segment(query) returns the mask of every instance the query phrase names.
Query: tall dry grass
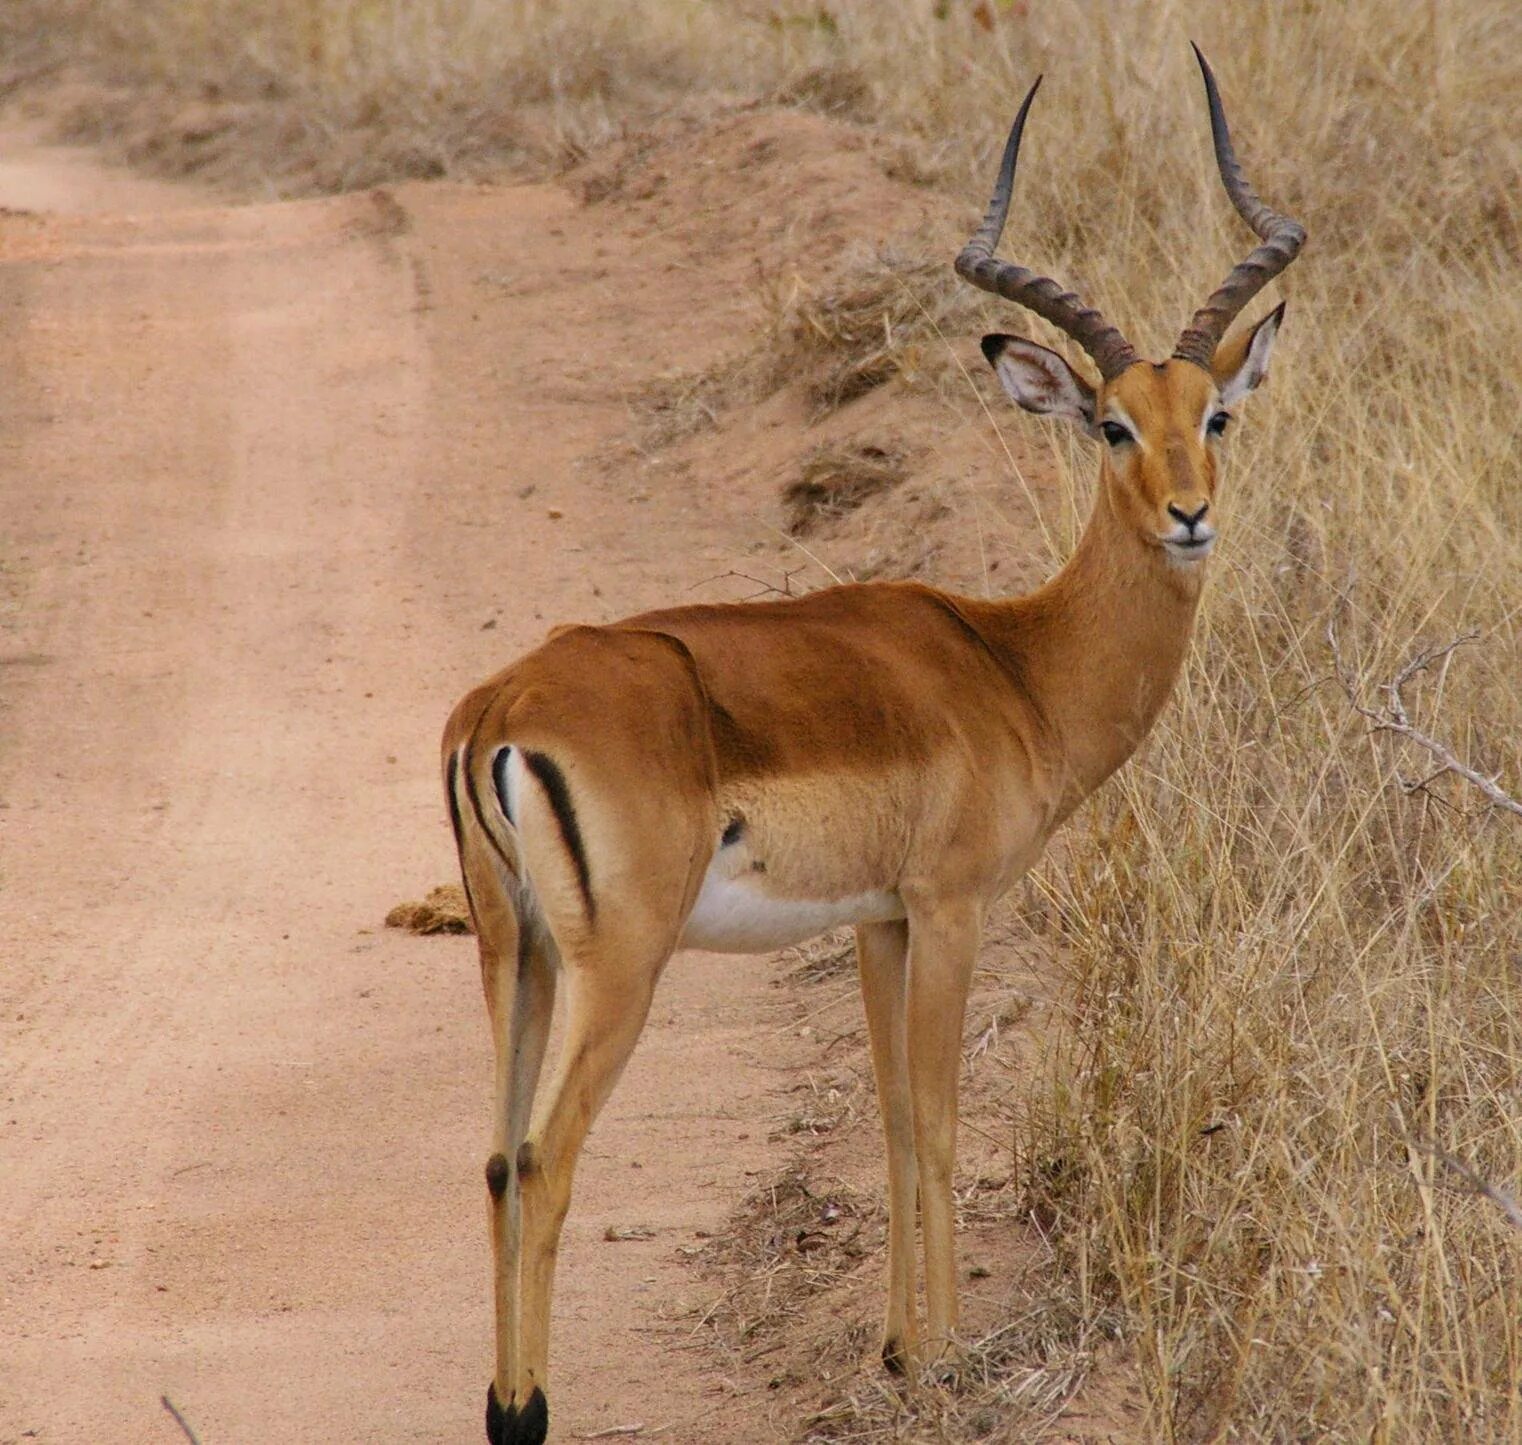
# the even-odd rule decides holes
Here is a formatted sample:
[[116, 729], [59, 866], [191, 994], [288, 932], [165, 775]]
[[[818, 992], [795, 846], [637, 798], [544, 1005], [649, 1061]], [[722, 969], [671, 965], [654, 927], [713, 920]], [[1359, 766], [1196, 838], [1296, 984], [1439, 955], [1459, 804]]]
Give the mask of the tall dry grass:
[[[1247, 405], [1222, 503], [1225, 542], [1184, 685], [1155, 739], [1086, 816], [1061, 863], [1041, 877], [1074, 986], [1070, 1013], [1026, 1099], [1018, 1143], [1029, 1204], [1058, 1240], [1058, 1272], [1085, 1291], [1080, 1316], [1119, 1301], [1148, 1386], [1148, 1433], [1157, 1438], [1522, 1439], [1522, 1233], [1478, 1181], [1515, 1198], [1522, 1190], [1522, 825], [1449, 777], [1410, 792], [1436, 765], [1423, 749], [1371, 729], [1342, 692], [1326, 635], [1334, 614], [1361, 702], [1423, 646], [1475, 630], [1479, 638], [1410, 689], [1420, 724], [1522, 797], [1522, 486], [1517, 442], [1522, 386], [1519, 140], [1505, 119], [1518, 77], [1518, 17], [1497, 4], [1407, 10], [1381, 5], [1240, 10], [1209, 45], [1227, 71], [1243, 151], [1264, 193], [1308, 223], [1311, 246], [1285, 279], [1290, 316], [1268, 392]], [[1176, 25], [1108, 37], [1136, 63], [1090, 71], [1102, 145], [1073, 167], [1032, 165], [1030, 234], [1059, 266], [1157, 347], [1242, 243], [1201, 157], [1198, 103], [1177, 37], [1196, 17], [1180, 6]], [[1041, 156], [1086, 118], [1081, 79], [1040, 113]], [[1075, 526], [1091, 458], [1064, 452]]]
[[[1326, 635], [1333, 614], [1363, 702], [1421, 646], [1477, 630], [1478, 640], [1412, 689], [1422, 725], [1522, 796], [1522, 511], [1516, 421], [1522, 388], [1518, 141], [1506, 122], [1518, 22], [1496, 4], [1413, 11], [1366, 5], [1238, 12], [1210, 47], [1227, 70], [1243, 150], [1263, 191], [1309, 224], [1311, 247], [1284, 281], [1291, 314], [1268, 392], [1247, 406], [1223, 502], [1225, 544], [1184, 685], [1157, 737], [1087, 815], [1062, 862], [1041, 877], [1074, 985], [1070, 1012], [1026, 1098], [1018, 1143], [1028, 1204], [1057, 1240], [1057, 1272], [1081, 1291], [1080, 1318], [1119, 1302], [1148, 1387], [1148, 1434], [1157, 1438], [1465, 1440], [1522, 1438], [1522, 1234], [1477, 1180], [1514, 1197], [1522, 1187], [1522, 825], [1448, 778], [1408, 792], [1435, 767], [1428, 753], [1370, 728], [1342, 693]], [[1200, 156], [1197, 102], [1176, 37], [1193, 17], [1181, 6], [1178, 26], [1108, 37], [1137, 64], [1090, 71], [1100, 146], [1073, 166], [1032, 166], [1030, 232], [1048, 258], [1158, 347], [1242, 242]], [[1085, 121], [1082, 79], [1042, 112], [1033, 140], [1060, 137]], [[1063, 453], [1075, 501], [1058, 532], [1075, 526], [1091, 458]]]
[[[1365, 702], [1422, 646], [1474, 631], [1479, 637], [1407, 688], [1414, 720], [1522, 796], [1522, 127], [1522, 12], [1507, 0], [1131, 6], [1059, 0], [1001, 6], [991, 34], [958, 4], [550, 3], [545, 0], [102, 1], [77, 15], [70, 45], [108, 55], [119, 76], [299, 98], [316, 128], [409, 126], [444, 170], [499, 143], [545, 162], [577, 154], [663, 106], [707, 94], [761, 95], [838, 110], [907, 135], [958, 225], [976, 212], [1010, 106], [1036, 69], [1049, 75], [1030, 128], [1009, 246], [1075, 285], [1157, 355], [1246, 242], [1213, 174], [1186, 36], [1200, 39], [1219, 71], [1243, 156], [1263, 195], [1305, 221], [1312, 240], [1282, 284], [1291, 306], [1268, 388], [1245, 408], [1220, 506], [1224, 532], [1190, 667], [1155, 737], [1073, 828], [1063, 856], [1037, 879], [1045, 927], [1071, 983], [1069, 1011], [1022, 1093], [1019, 1189], [1054, 1248], [1047, 1287], [1079, 1324], [1122, 1318], [1147, 1390], [1147, 1435], [1161, 1439], [1522, 1439], [1522, 1238], [1503, 1205], [1522, 1193], [1522, 826], [1398, 737], [1369, 730], [1334, 675], [1326, 625], [1340, 611], [1341, 648]], [[1044, 523], [1060, 554], [1085, 515], [1094, 458], [1055, 430], [1048, 439], [1069, 503]], [[1041, 324], [972, 299], [964, 311], [1041, 335]]]

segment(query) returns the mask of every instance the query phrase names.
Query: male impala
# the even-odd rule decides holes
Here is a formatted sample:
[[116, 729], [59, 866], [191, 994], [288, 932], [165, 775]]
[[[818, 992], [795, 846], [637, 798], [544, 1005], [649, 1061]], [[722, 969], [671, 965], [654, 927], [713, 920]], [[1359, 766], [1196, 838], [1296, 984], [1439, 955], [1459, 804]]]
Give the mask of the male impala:
[[[1222, 345], [1224, 331], [1250, 298], [1296, 256], [1305, 232], [1261, 203], [1237, 167], [1213, 76], [1201, 55], [1219, 173], [1232, 203], [1263, 241], [1198, 311], [1167, 362], [1143, 362], [1115, 328], [1052, 280], [992, 257], [1005, 222], [1032, 86], [1013, 126], [986, 219], [955, 262], [961, 277], [1043, 315], [1087, 350], [1102, 377], [1095, 387], [1053, 352], [1016, 336], [986, 336], [982, 347], [1011, 398], [1028, 411], [1066, 417], [1104, 445], [1094, 512], [1070, 561], [1035, 594], [996, 602], [952, 595], [915, 583], [848, 584], [787, 601], [678, 607], [603, 626], [568, 626], [459, 703], [442, 741], [447, 797], [477, 933], [496, 1053], [493, 1145], [486, 1169], [495, 1276], [496, 1356], [485, 1421], [492, 1445], [537, 1445], [546, 1438], [550, 1303], [557, 1244], [583, 1139], [635, 1045], [664, 965], [678, 948], [765, 953], [838, 925], [853, 924], [888, 1159], [888, 1295], [882, 1358], [901, 1372], [952, 1349], [957, 1322], [952, 1185], [963, 1008], [987, 907], [1037, 860], [1053, 830], [1135, 750], [1169, 695], [1184, 656], [1215, 531], [1216, 449], [1233, 405], [1262, 381], [1284, 306]], [[545, 1096], [534, 1102], [558, 980], [568, 989], [564, 1044]], [[919, 1335], [915, 1299], [915, 1203], [923, 1226], [927, 1331]]]

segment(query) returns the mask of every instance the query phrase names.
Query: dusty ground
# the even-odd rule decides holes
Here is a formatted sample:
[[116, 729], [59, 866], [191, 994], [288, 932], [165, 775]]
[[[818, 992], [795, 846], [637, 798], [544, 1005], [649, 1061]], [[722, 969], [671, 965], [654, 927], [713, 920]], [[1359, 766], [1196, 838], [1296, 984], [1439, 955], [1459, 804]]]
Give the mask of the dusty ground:
[[[562, 618], [607, 616], [668, 599], [744, 560], [730, 505], [711, 493], [637, 491], [594, 459], [629, 423], [625, 394], [639, 377], [705, 352], [715, 320], [735, 311], [734, 267], [705, 278], [679, 235], [589, 237], [567, 190], [426, 188], [292, 204], [228, 207], [6, 136], [0, 179], [4, 398], [3, 887], [0, 1331], [0, 1440], [170, 1439], [165, 1391], [206, 1440], [474, 1439], [489, 1355], [481, 1179], [488, 1050], [469, 939], [414, 940], [379, 928], [390, 903], [453, 870], [434, 772], [437, 730], [454, 696]], [[784, 1031], [764, 962], [687, 955], [671, 969], [638, 1056], [587, 1153], [557, 1295], [557, 1424], [569, 1433], [642, 1422], [673, 1440], [705, 1440], [724, 1387], [689, 1349], [681, 1306], [696, 1288], [678, 1249], [721, 1222], [751, 1172], [779, 1156], [767, 1137]], [[651, 1241], [603, 1242], [607, 1225], [652, 1227]], [[763, 1438], [741, 1416], [721, 1438]]]
[[[5, 531], [0, 547], [0, 829], [4, 832], [0, 994], [0, 1440], [175, 1439], [165, 1392], [211, 1445], [231, 1440], [475, 1439], [490, 1351], [481, 1176], [489, 1057], [470, 939], [413, 939], [379, 926], [388, 908], [455, 871], [435, 775], [437, 732], [454, 697], [561, 621], [855, 575], [915, 573], [973, 590], [1018, 586], [1048, 565], [1027, 510], [1050, 479], [1010, 463], [971, 387], [890, 386], [824, 418], [792, 378], [671, 437], [650, 402], [745, 357], [792, 288], [814, 284], [851, 243], [925, 233], [947, 222], [867, 135], [812, 117], [741, 110], [638, 139], [559, 186], [422, 185], [258, 206], [138, 178], [14, 132], [0, 142], [0, 343]], [[636, 1058], [588, 1149], [561, 1259], [553, 1407], [560, 1439], [632, 1424], [673, 1442], [790, 1438], [822, 1399], [882, 1385], [873, 1358], [881, 1272], [870, 1247], [767, 1332], [726, 1354], [723, 1310], [697, 1323], [735, 1279], [711, 1273], [712, 1245], [745, 1191], [798, 1158], [870, 1195], [882, 1185], [858, 1007], [848, 975], [820, 994], [771, 961], [685, 955], [672, 966]], [[1029, 1245], [1006, 1211], [978, 1211], [978, 1184], [1008, 1175], [1008, 1075], [973, 1086], [966, 1166], [970, 1321], [981, 1328], [1008, 1313]], [[782, 494], [824, 446], [902, 458], [890, 490], [792, 540]], [[971, 1074], [1015, 1044], [975, 1006], [969, 1036]], [[1022, 962], [997, 938], [989, 950], [1002, 1011]], [[652, 1236], [608, 1243], [610, 1226]]]

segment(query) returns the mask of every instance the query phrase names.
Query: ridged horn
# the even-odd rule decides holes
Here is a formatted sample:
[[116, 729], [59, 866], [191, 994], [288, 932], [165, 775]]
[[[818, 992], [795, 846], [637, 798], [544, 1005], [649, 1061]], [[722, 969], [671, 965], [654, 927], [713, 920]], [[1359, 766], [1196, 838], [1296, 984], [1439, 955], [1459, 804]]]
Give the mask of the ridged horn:
[[1119, 330], [1072, 292], [1065, 291], [1056, 281], [1015, 264], [996, 260], [993, 255], [1005, 226], [1024, 126], [1033, 100], [1042, 81], [1039, 75], [1020, 106], [1005, 148], [994, 191], [984, 220], [955, 261], [956, 273], [979, 288], [1018, 303], [1060, 328], [1089, 354], [1107, 382], [1138, 360], [1135, 351]]
[[1214, 74], [1198, 46], [1191, 42], [1205, 82], [1215, 154], [1222, 183], [1236, 210], [1263, 242], [1235, 267], [1182, 332], [1173, 355], [1209, 370], [1214, 353], [1230, 324], [1254, 295], [1293, 261], [1307, 237], [1301, 224], [1276, 212], [1262, 202], [1244, 176], [1235, 156]]

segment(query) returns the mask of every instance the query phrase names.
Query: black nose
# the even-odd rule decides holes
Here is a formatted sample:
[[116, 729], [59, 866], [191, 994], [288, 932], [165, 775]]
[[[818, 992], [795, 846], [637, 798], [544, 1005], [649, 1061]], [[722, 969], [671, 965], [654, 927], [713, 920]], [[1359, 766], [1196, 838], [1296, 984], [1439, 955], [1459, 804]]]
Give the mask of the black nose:
[[1209, 507], [1209, 502], [1201, 504], [1197, 511], [1192, 515], [1188, 514], [1176, 505], [1169, 503], [1166, 510], [1173, 518], [1182, 523], [1192, 531], [1197, 524], [1203, 519]]

